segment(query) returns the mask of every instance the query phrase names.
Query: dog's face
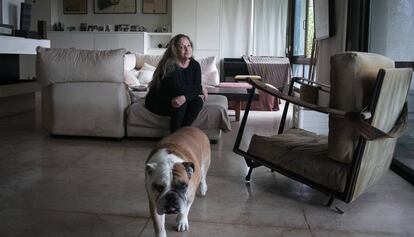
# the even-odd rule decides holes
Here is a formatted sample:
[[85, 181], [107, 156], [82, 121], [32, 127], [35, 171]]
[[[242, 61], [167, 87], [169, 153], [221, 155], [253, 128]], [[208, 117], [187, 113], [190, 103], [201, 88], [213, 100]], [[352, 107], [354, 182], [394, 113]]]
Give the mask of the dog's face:
[[166, 162], [148, 163], [146, 167], [146, 188], [150, 199], [154, 201], [156, 206], [157, 212], [159, 215], [166, 214], [176, 214], [184, 211], [187, 204], [187, 198], [186, 196], [190, 179], [194, 171], [194, 165], [190, 162], [185, 162], [175, 163], [170, 160]]

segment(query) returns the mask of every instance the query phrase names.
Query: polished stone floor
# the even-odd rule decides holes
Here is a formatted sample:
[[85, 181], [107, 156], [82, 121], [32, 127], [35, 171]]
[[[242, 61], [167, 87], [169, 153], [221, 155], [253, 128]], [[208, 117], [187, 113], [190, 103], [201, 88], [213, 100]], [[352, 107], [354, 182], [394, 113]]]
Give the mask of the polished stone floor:
[[[146, 193], [144, 187], [144, 163], [149, 152], [155, 141], [138, 139], [117, 141], [104, 139], [58, 137], [50, 137], [40, 128], [39, 115], [33, 112], [30, 112], [0, 119], [0, 236], [33, 236], [37, 237], [56, 236], [94, 236], [98, 237], [113, 236], [153, 236], [152, 224], [149, 217]], [[326, 196], [303, 185], [263, 168], [254, 170], [250, 186], [243, 183], [247, 170], [243, 159], [231, 151], [239, 124], [232, 121], [233, 131], [224, 135], [222, 140], [217, 144], [212, 145], [212, 164], [208, 176], [209, 189], [205, 198], [197, 197], [189, 216], [190, 230], [182, 234], [173, 230], [175, 216], [168, 216], [167, 221], [168, 236], [247, 236], [414, 236], [414, 187], [390, 171], [380, 182], [351, 204], [337, 201], [333, 204], [346, 212], [341, 215], [323, 205], [328, 200]], [[250, 136], [253, 131], [263, 133], [271, 131], [279, 113], [273, 112], [253, 112], [253, 119], [248, 125], [251, 130], [245, 135]]]

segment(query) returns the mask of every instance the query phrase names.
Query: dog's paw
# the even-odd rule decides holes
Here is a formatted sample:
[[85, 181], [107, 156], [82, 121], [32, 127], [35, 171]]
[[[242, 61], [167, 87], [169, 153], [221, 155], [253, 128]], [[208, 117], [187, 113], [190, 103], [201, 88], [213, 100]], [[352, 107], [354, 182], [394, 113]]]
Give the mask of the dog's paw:
[[155, 234], [156, 237], [167, 237], [166, 231], [162, 231], [160, 232]]
[[176, 229], [178, 232], [183, 232], [188, 230], [189, 228], [189, 224], [187, 219], [183, 219], [178, 221], [177, 220]]
[[207, 184], [203, 183], [200, 183], [200, 184], [198, 192], [200, 196], [204, 197], [206, 195], [207, 191]]

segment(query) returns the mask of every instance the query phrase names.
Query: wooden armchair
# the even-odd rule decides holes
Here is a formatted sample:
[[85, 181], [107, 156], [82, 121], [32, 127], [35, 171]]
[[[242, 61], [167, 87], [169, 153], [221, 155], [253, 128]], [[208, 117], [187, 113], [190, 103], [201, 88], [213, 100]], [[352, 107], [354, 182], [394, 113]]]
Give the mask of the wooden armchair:
[[251, 101], [248, 102], [234, 146], [233, 151], [245, 158], [246, 163], [250, 169], [245, 181], [249, 181], [253, 169], [262, 165], [329, 195], [328, 207], [332, 204], [335, 198], [347, 202], [353, 201], [369, 187], [377, 182], [389, 168], [392, 159], [397, 137], [404, 131], [407, 114], [406, 100], [412, 74], [412, 69], [394, 69], [394, 63], [391, 59], [372, 53], [349, 52], [335, 55], [331, 58], [330, 99], [330, 107], [324, 107], [301, 100], [299, 96], [294, 96], [293, 84], [299, 80], [292, 80], [288, 94], [283, 93], [258, 80], [249, 79], [249, 83], [253, 85], [252, 96], [255, 88], [291, 103], [323, 113], [329, 114], [329, 136], [320, 135], [298, 128], [284, 129], [284, 123], [289, 105], [285, 107], [278, 134], [269, 137], [255, 134], [251, 139], [247, 152], [239, 148], [249, 114]]

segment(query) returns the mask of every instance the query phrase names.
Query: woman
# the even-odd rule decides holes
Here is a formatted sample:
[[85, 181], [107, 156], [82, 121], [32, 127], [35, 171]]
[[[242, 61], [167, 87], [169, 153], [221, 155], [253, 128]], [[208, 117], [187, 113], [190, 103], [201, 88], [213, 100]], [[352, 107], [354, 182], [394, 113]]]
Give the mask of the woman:
[[161, 115], [171, 117], [170, 126], [171, 133], [182, 127], [191, 125], [196, 118], [202, 107], [204, 102], [207, 98], [207, 92], [201, 88], [201, 71], [199, 63], [195, 61], [192, 55], [192, 49], [193, 45], [189, 37], [183, 34], [179, 34], [172, 38], [165, 53], [159, 63], [154, 73], [153, 79], [149, 86], [149, 91], [145, 100], [145, 106], [152, 112]]

